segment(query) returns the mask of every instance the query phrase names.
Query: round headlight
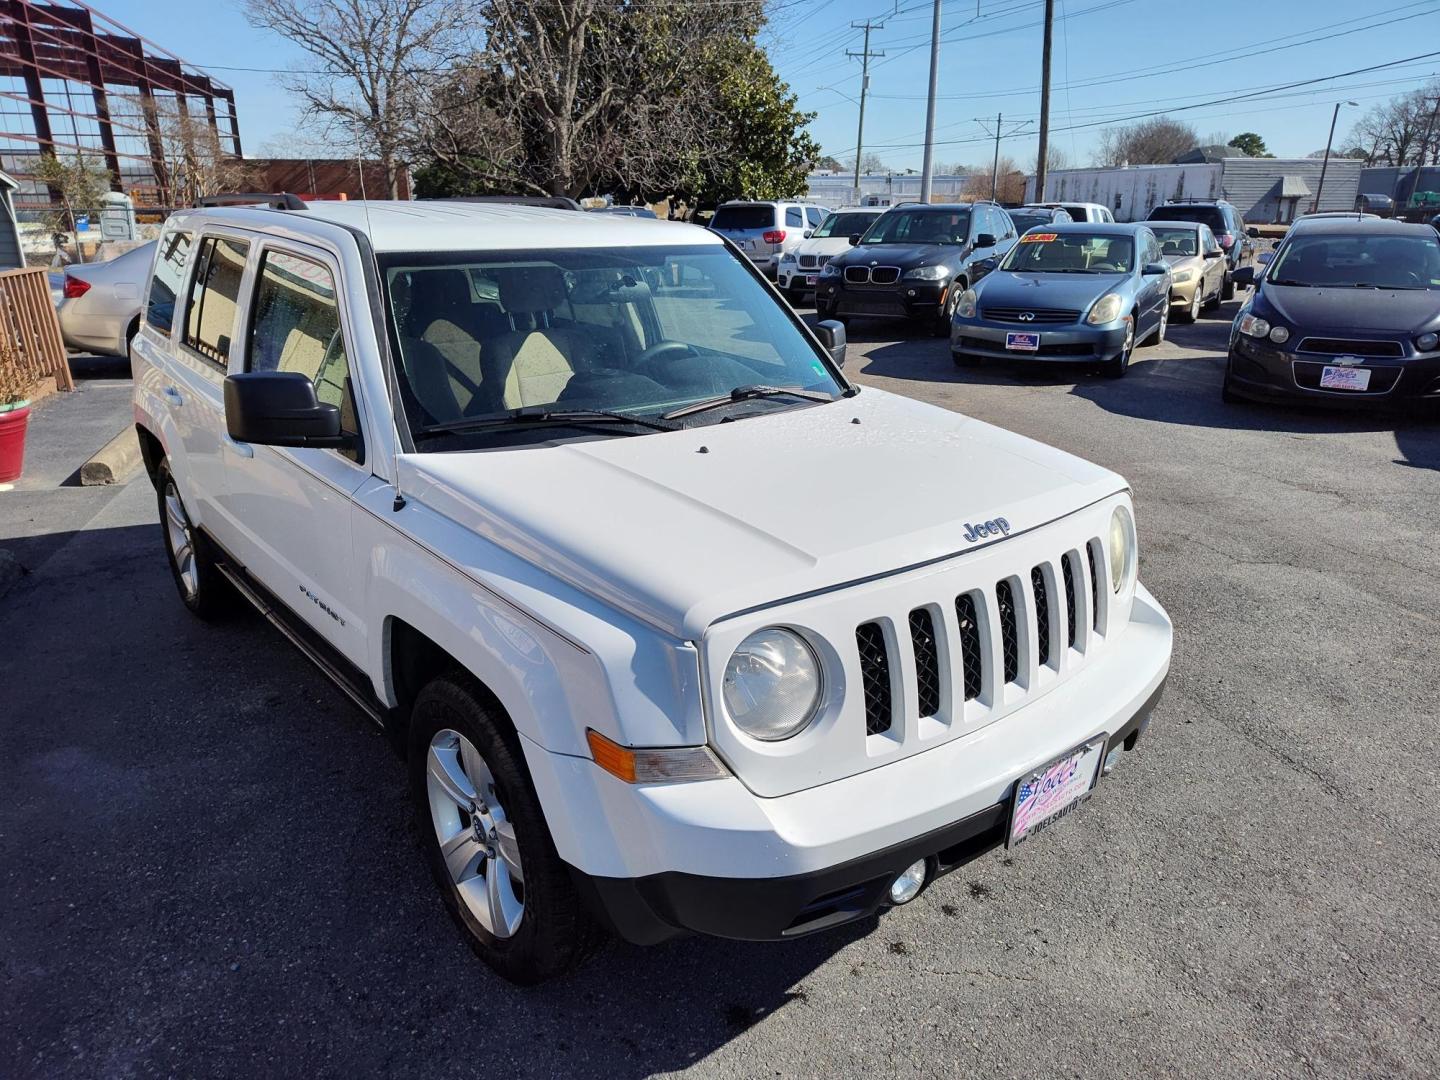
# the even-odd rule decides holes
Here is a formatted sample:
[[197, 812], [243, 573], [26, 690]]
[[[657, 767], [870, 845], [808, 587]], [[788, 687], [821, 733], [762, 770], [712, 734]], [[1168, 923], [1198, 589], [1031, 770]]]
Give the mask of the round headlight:
[[742, 731], [754, 738], [766, 741], [782, 740], [797, 734], [815, 717], [821, 699], [821, 670], [815, 652], [801, 636], [790, 630], [772, 627], [753, 633], [741, 643], [728, 662], [723, 677], [724, 704], [730, 717]]
[[1132, 515], [1126, 507], [1118, 505], [1112, 514], [1108, 546], [1112, 588], [1119, 594], [1128, 584], [1135, 570], [1135, 529]]
[[1421, 335], [1416, 339], [1415, 343], [1418, 350], [1424, 352], [1434, 351], [1440, 343], [1440, 336], [1433, 332]]
[[1277, 344], [1282, 344], [1287, 341], [1290, 336], [1289, 330], [1283, 326], [1273, 326], [1270, 331], [1268, 336], [1271, 341]]

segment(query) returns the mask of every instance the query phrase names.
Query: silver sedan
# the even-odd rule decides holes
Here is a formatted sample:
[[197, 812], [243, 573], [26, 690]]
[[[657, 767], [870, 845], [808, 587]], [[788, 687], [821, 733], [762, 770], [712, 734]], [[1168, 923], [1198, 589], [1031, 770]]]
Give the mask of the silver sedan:
[[71, 265], [65, 268], [62, 299], [57, 309], [64, 342], [69, 349], [108, 355], [127, 356], [130, 339], [138, 328], [141, 302], [153, 259], [156, 243], [150, 242], [104, 262]]

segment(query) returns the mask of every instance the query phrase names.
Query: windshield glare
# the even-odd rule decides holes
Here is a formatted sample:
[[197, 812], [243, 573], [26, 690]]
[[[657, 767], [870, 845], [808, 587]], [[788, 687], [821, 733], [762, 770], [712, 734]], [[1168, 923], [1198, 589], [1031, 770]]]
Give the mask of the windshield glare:
[[[796, 387], [837, 396], [843, 388], [788, 314], [728, 249], [715, 245], [676, 248], [578, 249], [484, 253], [442, 252], [386, 255], [381, 259], [395, 340], [401, 393], [412, 430], [505, 414], [520, 408], [595, 409], [649, 417], [744, 386]], [[772, 397], [748, 406], [765, 410], [797, 406], [794, 397]], [[696, 422], [716, 422], [727, 414], [721, 409]]]
[[900, 243], [905, 244], [948, 244], [963, 245], [968, 239], [970, 214], [968, 210], [905, 209], [888, 211], [877, 220], [861, 239], [860, 244]]
[[1271, 284], [1337, 288], [1356, 287], [1440, 290], [1440, 239], [1415, 236], [1336, 235], [1312, 236], [1297, 235], [1285, 244], [1268, 271], [1267, 279]]
[[1161, 244], [1162, 255], [1168, 256], [1177, 255], [1185, 255], [1192, 256], [1198, 254], [1198, 231], [1193, 229], [1169, 228], [1161, 226], [1152, 226], [1152, 230]]
[[812, 235], [816, 238], [845, 237], [863, 233], [878, 216], [873, 213], [837, 213], [829, 215]]
[[1012, 248], [1000, 265], [1001, 269], [1016, 272], [1128, 273], [1132, 268], [1134, 243], [1128, 235], [1046, 232], [1042, 230], [1028, 233]]

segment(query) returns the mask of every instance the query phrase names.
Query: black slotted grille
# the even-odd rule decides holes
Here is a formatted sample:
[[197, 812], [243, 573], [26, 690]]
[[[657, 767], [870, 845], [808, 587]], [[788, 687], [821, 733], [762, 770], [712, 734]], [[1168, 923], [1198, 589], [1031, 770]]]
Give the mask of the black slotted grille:
[[932, 615], [928, 609], [918, 608], [910, 612], [909, 621], [915, 660], [919, 717], [933, 717], [939, 712], [941, 701], [939, 667], [937, 646]]
[[1075, 597], [1074, 574], [1071, 555], [1067, 553], [1062, 558], [1062, 572], [1067, 604], [1067, 638], [1069, 647], [1074, 647], [1076, 640], [1076, 602]]
[[1098, 631], [1099, 623], [1099, 605], [1098, 601], [1099, 589], [1099, 580], [1093, 545], [1086, 543], [1086, 552], [1090, 573], [1090, 589], [1092, 596], [1091, 616], [1092, 622], [1092, 627]]
[[1009, 580], [1002, 580], [996, 584], [996, 596], [1000, 619], [1004, 669], [1004, 682], [1008, 684], [1016, 680], [1018, 673], [1018, 644], [1017, 621], [1012, 588]]
[[964, 700], [972, 700], [978, 697], [982, 686], [982, 668], [981, 645], [975, 604], [972, 594], [966, 593], [956, 598], [956, 607], [962, 656], [964, 692]]
[[857, 628], [856, 634], [866, 715], [866, 732], [871, 735], [884, 733], [890, 729], [892, 722], [892, 700], [889, 658], [883, 629], [878, 622], [866, 622]]
[[1049, 599], [1044, 572], [1041, 567], [1035, 566], [1031, 573], [1031, 581], [1036, 603], [1036, 619], [1038, 650], [1038, 662], [1041, 666], [1048, 664], [1050, 657], [1050, 624]]

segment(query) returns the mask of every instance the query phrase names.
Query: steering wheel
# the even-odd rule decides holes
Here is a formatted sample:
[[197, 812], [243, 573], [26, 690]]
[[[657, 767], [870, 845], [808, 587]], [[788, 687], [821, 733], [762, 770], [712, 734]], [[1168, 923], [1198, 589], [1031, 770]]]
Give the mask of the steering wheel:
[[644, 350], [635, 360], [635, 367], [648, 366], [662, 357], [668, 356], [673, 353], [679, 355], [699, 356], [693, 346], [679, 341], [666, 339], [660, 341]]

